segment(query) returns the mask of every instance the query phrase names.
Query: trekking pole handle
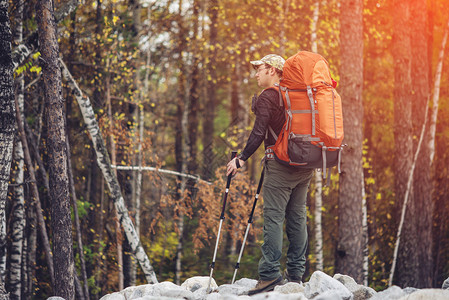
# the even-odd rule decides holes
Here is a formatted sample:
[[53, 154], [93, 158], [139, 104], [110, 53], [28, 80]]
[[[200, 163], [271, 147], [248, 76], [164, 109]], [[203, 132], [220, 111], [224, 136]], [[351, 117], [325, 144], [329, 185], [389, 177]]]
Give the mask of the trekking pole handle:
[[[222, 209], [220, 217], [220, 219], [224, 219], [225, 208], [230, 185], [232, 177], [232, 174], [230, 174], [229, 176], [228, 174], [226, 188], [224, 196]], [[237, 153], [237, 151], [232, 151], [231, 156], [231, 160], [236, 157]]]
[[[229, 189], [230, 183], [232, 178], [232, 174], [228, 175], [226, 187], [226, 189]], [[231, 156], [231, 160], [235, 158], [237, 154], [237, 151], [232, 151]]]

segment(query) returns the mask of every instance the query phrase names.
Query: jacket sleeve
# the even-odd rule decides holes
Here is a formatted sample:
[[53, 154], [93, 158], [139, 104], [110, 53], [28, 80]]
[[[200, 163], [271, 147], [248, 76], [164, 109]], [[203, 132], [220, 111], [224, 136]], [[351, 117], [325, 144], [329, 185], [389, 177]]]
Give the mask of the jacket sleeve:
[[256, 117], [253, 128], [249, 137], [246, 144], [245, 148], [239, 156], [242, 160], [246, 161], [258, 148], [264, 140], [268, 127], [276, 109], [275, 105], [279, 105], [278, 102], [278, 95], [276, 91], [269, 89], [271, 90], [266, 90], [260, 94], [254, 106], [255, 110]]

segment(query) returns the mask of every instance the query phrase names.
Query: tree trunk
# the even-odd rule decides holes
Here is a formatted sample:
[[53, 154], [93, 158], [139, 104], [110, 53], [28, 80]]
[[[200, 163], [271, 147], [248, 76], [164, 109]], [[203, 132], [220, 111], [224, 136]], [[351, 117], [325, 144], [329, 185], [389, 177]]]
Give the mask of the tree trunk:
[[[193, 60], [191, 68], [192, 69], [190, 81], [191, 83], [189, 92], [188, 121], [187, 119], [188, 133], [188, 140], [187, 145], [189, 148], [189, 156], [187, 166], [189, 174], [190, 173], [195, 175], [198, 167], [197, 162], [197, 150], [198, 121], [199, 99], [200, 91], [199, 86], [200, 82], [199, 69], [199, 43], [198, 39], [199, 5], [198, 0], [195, 0], [193, 4], [193, 41], [191, 45], [191, 51], [193, 56]], [[195, 182], [191, 181], [187, 184], [194, 189]]]
[[[11, 299], [21, 299], [21, 277], [22, 261], [23, 235], [26, 221], [24, 207], [25, 203], [24, 194], [24, 156], [22, 144], [19, 137], [17, 136], [16, 141], [16, 145], [14, 149], [14, 159], [17, 164], [15, 175], [15, 182], [12, 212], [13, 216], [12, 221], [12, 231], [11, 236], [12, 240], [9, 273], [9, 290], [11, 293]], [[24, 103], [23, 96], [23, 76], [20, 76], [17, 80], [17, 100], [19, 104], [20, 113], [23, 114], [23, 107]]]
[[[26, 248], [26, 264], [26, 276], [27, 280], [23, 281], [25, 285], [23, 295], [25, 299], [31, 299], [34, 290], [33, 288], [35, 276], [36, 268], [36, 254], [37, 234], [36, 217], [37, 219], [35, 206], [32, 202], [32, 204], [28, 205], [26, 210], [27, 216], [27, 227], [26, 242], [24, 248]], [[25, 156], [26, 159], [26, 153]], [[53, 278], [53, 276], [50, 277]]]
[[[130, 248], [125, 239], [123, 246], [123, 255], [124, 287], [136, 285], [136, 262], [132, 256]], [[133, 21], [131, 26], [133, 39], [133, 43], [136, 47], [135, 51], [139, 51], [139, 40], [141, 29], [141, 9], [140, 0], [129, 0], [129, 7], [131, 8]], [[134, 170], [134, 171], [127, 173], [126, 180], [131, 189], [125, 189], [125, 193], [128, 192], [128, 196], [126, 198], [128, 201], [128, 207], [132, 213], [133, 220], [136, 220], [136, 211], [137, 201], [136, 195], [138, 182], [138, 170]], [[137, 131], [138, 125], [140, 106], [138, 102], [130, 103], [130, 117], [132, 117], [130, 129], [134, 145], [139, 143]], [[137, 93], [135, 99], [140, 99], [140, 95], [143, 93], [139, 77], [138, 64], [137, 60], [133, 60], [131, 67], [135, 70], [133, 75], [134, 83], [134, 93]], [[132, 165], [136, 165], [136, 163], [140, 154], [138, 151], [137, 154], [133, 151], [130, 155], [130, 160]], [[135, 222], [137, 232], [139, 235], [139, 229], [136, 221]]]
[[67, 151], [67, 161], [68, 177], [70, 185], [70, 192], [72, 196], [73, 218], [74, 218], [76, 234], [78, 246], [79, 255], [81, 271], [81, 274], [83, 282], [80, 295], [84, 299], [89, 300], [89, 293], [87, 277], [86, 267], [84, 255], [84, 248], [83, 246], [81, 228], [79, 218], [77, 202], [77, 197], [75, 187], [75, 183], [73, 177], [70, 149], [70, 144], [68, 134], [66, 139]]
[[[182, 13], [183, 1], [181, 0], [179, 2], [178, 24], [179, 28], [178, 40], [178, 51], [180, 54], [178, 64], [180, 75], [178, 79], [178, 95], [179, 99], [177, 107], [176, 130], [175, 152], [176, 168], [179, 173], [184, 173], [186, 170], [186, 161], [189, 156], [187, 146], [186, 147], [188, 136], [187, 131], [188, 109], [188, 105], [185, 104], [186, 102], [185, 92], [186, 88], [186, 80], [184, 75], [186, 71], [185, 65], [182, 59], [182, 53], [186, 46], [186, 36], [187, 32], [184, 23]], [[179, 232], [176, 254], [175, 271], [175, 281], [178, 285], [181, 281], [182, 269], [183, 232], [184, 228], [184, 218], [183, 214], [179, 214], [177, 224]], [[184, 201], [184, 191], [186, 187], [186, 179], [178, 176], [177, 185], [177, 191], [176, 195], [178, 201]]]
[[[430, 135], [426, 134], [420, 150], [420, 156], [416, 163], [416, 167], [413, 182], [413, 186], [415, 206], [421, 217], [408, 220], [416, 223], [418, 239], [421, 242], [416, 245], [416, 250], [418, 254], [419, 269], [417, 270], [419, 274], [419, 279], [417, 288], [432, 287], [433, 267], [433, 256], [432, 237], [432, 228], [433, 206], [432, 193], [433, 187], [431, 177], [431, 165], [429, 143]], [[412, 103], [412, 116], [414, 130], [413, 135], [419, 136], [421, 128], [424, 123], [424, 117], [429, 109], [427, 104], [430, 95], [429, 66], [432, 62], [428, 55], [428, 37], [429, 39], [427, 19], [428, 13], [427, 0], [410, 0], [412, 27], [411, 43], [412, 55], [411, 70], [413, 86]], [[428, 133], [429, 123], [426, 123], [426, 130]]]
[[363, 241], [362, 239], [363, 247], [362, 249], [363, 253], [363, 267], [362, 271], [363, 273], [363, 277], [362, 284], [368, 287], [369, 271], [369, 249], [368, 247], [369, 243], [368, 220], [367, 213], [368, 215], [367, 203], [366, 199], [365, 186], [364, 173], [362, 172], [361, 181], [362, 179], [362, 229]]
[[1, 0], [0, 3], [0, 115], [0, 206], [0, 288], [3, 288], [4, 276], [6, 269], [6, 214], [5, 210], [8, 190], [8, 184], [13, 153], [13, 148], [15, 129], [15, 115], [14, 96], [13, 73], [13, 67], [11, 55], [11, 43], [12, 37], [10, 28], [10, 24], [8, 12], [8, 6], [9, 2], [5, 0]]
[[432, 105], [432, 110], [430, 120], [430, 127], [429, 132], [430, 138], [429, 143], [430, 159], [432, 163], [434, 158], [435, 152], [435, 139], [438, 110], [439, 104], [440, 86], [443, 66], [445, 49], [449, 33], [449, 19], [444, 33], [439, 54], [438, 63], [436, 69], [434, 84], [433, 90]]
[[[123, 291], [124, 287], [123, 260], [122, 234], [120, 226], [120, 217], [116, 209], [117, 216], [117, 220], [115, 221], [116, 235], [116, 240], [118, 272], [118, 289]], [[113, 165], [116, 165], [116, 146], [114, 134], [112, 133], [114, 125], [113, 117], [112, 112], [112, 106], [110, 94], [110, 77], [109, 72], [106, 78], [106, 97], [107, 101], [108, 115], [110, 126], [111, 133], [109, 137], [110, 143], [111, 160]], [[114, 173], [115, 177], [117, 178], [117, 173], [115, 170]], [[109, 61], [106, 66], [109, 67]]]
[[[393, 4], [395, 8], [393, 15], [394, 19], [393, 47], [394, 73], [394, 125], [395, 149], [393, 166], [395, 179], [395, 197], [397, 204], [397, 212], [401, 211], [407, 187], [407, 181], [412, 166], [413, 154], [412, 126], [411, 83], [411, 58], [412, 54], [411, 50], [410, 31], [410, 5], [408, 1], [395, 0]], [[402, 287], [411, 286], [417, 286], [419, 275], [417, 271], [419, 266], [418, 258], [418, 251], [416, 251], [416, 246], [419, 242], [416, 224], [413, 220], [417, 217], [417, 208], [413, 199], [414, 192], [411, 191], [408, 201], [408, 206], [403, 209], [406, 211], [404, 226], [400, 234], [404, 241], [400, 243], [398, 255], [397, 271], [393, 275], [396, 279], [394, 283]], [[399, 213], [395, 216], [399, 219]]]
[[[320, 170], [316, 170], [315, 175], [315, 207], [314, 211], [315, 221], [314, 225], [315, 229], [315, 248], [316, 266], [316, 270], [323, 271], [323, 247], [322, 224], [322, 174]], [[311, 51], [316, 53], [318, 52], [317, 37], [317, 28], [319, 17], [320, 1], [316, 0], [314, 4], [313, 17], [311, 21]]]
[[42, 75], [44, 84], [45, 106], [45, 113], [48, 136], [47, 137], [47, 145], [49, 161], [49, 173], [51, 209], [51, 217], [53, 233], [53, 248], [55, 272], [55, 294], [68, 300], [75, 299], [74, 282], [74, 271], [72, 229], [70, 206], [69, 187], [67, 171], [67, 156], [66, 137], [62, 88], [61, 73], [58, 61], [59, 55], [59, 48], [52, 0], [41, 0], [36, 7], [36, 15], [39, 37], [39, 48], [43, 62]]
[[363, 1], [341, 0], [340, 16], [341, 30], [340, 34], [341, 48], [341, 94], [345, 116], [344, 120], [345, 138], [344, 143], [348, 145], [345, 149], [342, 156], [339, 193], [339, 239], [337, 249], [336, 271], [351, 276], [359, 283], [363, 282], [363, 235], [362, 226], [363, 222], [362, 203], [363, 186], [362, 181], [362, 154], [363, 132], [362, 122], [363, 118], [362, 92], [363, 86]]
[[124, 204], [124, 200], [115, 174], [112, 169], [109, 157], [97, 122], [89, 98], [83, 94], [71, 75], [62, 60], [63, 69], [63, 73], [69, 84], [73, 89], [85, 122], [93, 143], [97, 156], [97, 161], [102, 171], [109, 188], [113, 201], [119, 217], [119, 220], [124, 230], [129, 243], [136, 258], [139, 262], [147, 280], [150, 283], [156, 283], [158, 282], [152, 266], [141, 244], [127, 210]]
[[[9, 272], [9, 290], [11, 299], [21, 299], [22, 287], [22, 260], [23, 256], [24, 230], [26, 224], [25, 213], [25, 200], [23, 182], [24, 184], [24, 157], [22, 144], [19, 137], [15, 136], [14, 160], [17, 165], [15, 173], [15, 183], [12, 212], [13, 216], [12, 220], [11, 243], [11, 250]], [[16, 19], [16, 24], [14, 32], [14, 40], [16, 44], [22, 43], [23, 29], [23, 8], [24, 2], [21, 0], [17, 2]], [[23, 121], [24, 93], [24, 78], [22, 74], [16, 78], [16, 95], [19, 106], [20, 113]]]
[[206, 84], [207, 86], [207, 97], [205, 100], [204, 110], [203, 141], [203, 175], [205, 180], [209, 180], [213, 175], [213, 170], [214, 154], [213, 150], [214, 146], [213, 139], [214, 141], [214, 122], [216, 114], [216, 107], [217, 99], [216, 95], [217, 85], [217, 73], [216, 69], [217, 53], [218, 18], [218, 0], [213, 0], [208, 2], [208, 12], [210, 20], [209, 41], [210, 45], [209, 54], [209, 62], [207, 65], [208, 79]]
[[315, 195], [315, 208], [314, 212], [315, 220], [314, 224], [315, 228], [315, 246], [316, 266], [316, 270], [323, 271], [323, 246], [322, 223], [322, 172], [316, 169], [315, 178], [315, 184], [316, 188]]

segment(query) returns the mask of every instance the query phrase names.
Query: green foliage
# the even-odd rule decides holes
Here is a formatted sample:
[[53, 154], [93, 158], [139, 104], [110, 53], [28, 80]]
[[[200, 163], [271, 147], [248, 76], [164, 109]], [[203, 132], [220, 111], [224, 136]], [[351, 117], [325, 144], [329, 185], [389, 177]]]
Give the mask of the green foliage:
[[88, 213], [88, 211], [92, 208], [92, 204], [86, 201], [83, 201], [79, 199], [77, 200], [78, 214], [80, 219], [82, 219], [86, 217]]

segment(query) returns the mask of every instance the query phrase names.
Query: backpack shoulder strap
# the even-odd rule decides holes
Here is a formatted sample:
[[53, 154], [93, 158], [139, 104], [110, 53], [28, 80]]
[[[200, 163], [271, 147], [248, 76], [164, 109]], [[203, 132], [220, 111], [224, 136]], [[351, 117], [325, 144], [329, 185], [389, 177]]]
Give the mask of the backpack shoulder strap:
[[273, 89], [271, 90], [278, 91], [279, 97], [279, 106], [281, 106], [282, 108], [283, 104], [282, 95], [280, 86], [277, 82], [275, 85], [277, 87], [269, 87], [263, 90], [262, 92], [266, 90]]
[[270, 132], [277, 142], [278, 137], [270, 125], [269, 124], [267, 131], [266, 130], [266, 134], [265, 138], [268, 138], [268, 132]]

